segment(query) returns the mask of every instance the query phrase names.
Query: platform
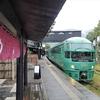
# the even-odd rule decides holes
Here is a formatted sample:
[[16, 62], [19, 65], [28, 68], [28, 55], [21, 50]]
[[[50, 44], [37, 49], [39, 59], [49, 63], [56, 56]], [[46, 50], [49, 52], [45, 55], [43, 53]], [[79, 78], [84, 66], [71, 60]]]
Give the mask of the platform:
[[[29, 65], [27, 70], [28, 72], [28, 87], [25, 92], [24, 90], [24, 95], [23, 100], [100, 100], [100, 97], [95, 94], [89, 90], [73, 79], [66, 74], [61, 70], [55, 66], [50, 63], [46, 57], [43, 57], [43, 58], [39, 60], [39, 64], [41, 68], [41, 78], [39, 79], [34, 79], [34, 66], [30, 64], [27, 65]], [[11, 84], [3, 84], [5, 80], [2, 80], [1, 83], [0, 92], [1, 100], [16, 100], [16, 83], [14, 82], [9, 82], [13, 84], [9, 85]]]
[[48, 100], [100, 100], [100, 97], [95, 94], [89, 90], [73, 79], [66, 74], [61, 70], [55, 66], [50, 63], [45, 57], [44, 60], [39, 60], [39, 64], [40, 62], [42, 73], [41, 71], [42, 75], [42, 78], [43, 84], [45, 91], [46, 94], [45, 95], [47, 99]]

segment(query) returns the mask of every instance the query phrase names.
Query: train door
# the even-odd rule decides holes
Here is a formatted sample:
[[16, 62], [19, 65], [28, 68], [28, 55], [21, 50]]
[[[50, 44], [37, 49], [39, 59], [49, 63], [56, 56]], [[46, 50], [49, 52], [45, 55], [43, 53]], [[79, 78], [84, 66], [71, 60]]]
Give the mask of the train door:
[[51, 58], [51, 54], [52, 54], [51, 50], [48, 50], [48, 57]]
[[64, 57], [64, 45], [61, 45], [61, 54], [63, 60]]
[[64, 45], [61, 45], [61, 59], [60, 57], [61, 61], [60, 65], [64, 71]]

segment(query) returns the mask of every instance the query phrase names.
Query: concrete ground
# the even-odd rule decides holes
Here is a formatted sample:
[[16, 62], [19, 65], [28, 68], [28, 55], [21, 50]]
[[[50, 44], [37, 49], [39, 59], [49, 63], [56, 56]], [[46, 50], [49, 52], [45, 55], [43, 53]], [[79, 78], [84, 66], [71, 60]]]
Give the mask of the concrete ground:
[[[30, 63], [28, 63], [28, 70], [27, 68], [28, 76], [28, 86], [26, 87], [24, 87], [23, 100], [100, 100], [100, 97], [99, 97], [90, 91], [74, 80], [67, 75], [62, 71], [56, 67], [52, 65], [44, 58], [45, 59], [40, 59], [39, 62], [41, 69], [41, 77], [43, 78], [38, 79], [34, 79], [34, 65], [33, 65]], [[16, 80], [8, 80], [2, 79], [0, 82], [0, 100], [16, 100]]]
[[[28, 63], [28, 70], [27, 68], [28, 76], [28, 86], [26, 87], [24, 87], [23, 98], [23, 100], [43, 100], [42, 85], [41, 77], [40, 79], [34, 79], [34, 65], [33, 65], [30, 63]], [[12, 80], [0, 79], [0, 100], [16, 100], [16, 80]]]

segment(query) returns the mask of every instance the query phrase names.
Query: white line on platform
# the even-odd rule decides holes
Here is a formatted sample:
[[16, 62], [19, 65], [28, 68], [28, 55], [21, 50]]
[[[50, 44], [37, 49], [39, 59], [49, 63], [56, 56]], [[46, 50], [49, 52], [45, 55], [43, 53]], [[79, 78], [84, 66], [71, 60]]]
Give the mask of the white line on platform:
[[16, 100], [16, 97], [8, 97], [4, 100]]
[[7, 79], [0, 79], [0, 86], [5, 80]]
[[[52, 69], [51, 67], [47, 67], [48, 69], [51, 73], [61, 86], [66, 93], [68, 94], [71, 99], [72, 100], [81, 100], [69, 87], [62, 81]], [[48, 66], [46, 63], [45, 61], [46, 66]]]
[[10, 92], [16, 92], [16, 82], [13, 87]]

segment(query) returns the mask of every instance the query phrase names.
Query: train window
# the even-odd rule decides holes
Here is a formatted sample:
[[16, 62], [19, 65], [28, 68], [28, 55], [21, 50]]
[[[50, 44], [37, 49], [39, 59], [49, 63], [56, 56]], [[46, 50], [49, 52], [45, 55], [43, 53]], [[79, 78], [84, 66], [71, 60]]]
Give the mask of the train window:
[[65, 53], [65, 58], [70, 58], [70, 53], [71, 52], [67, 51]]
[[92, 52], [92, 58], [95, 59], [95, 54], [96, 53]]
[[66, 45], [68, 50], [70, 47], [68, 43], [66, 43], [68, 44]]
[[59, 49], [56, 47], [52, 49], [51, 52], [52, 53], [59, 53]]
[[88, 56], [86, 57], [91, 56], [91, 52], [81, 52], [81, 56]]
[[52, 49], [51, 53], [59, 53], [60, 55], [61, 51], [61, 48], [60, 47], [56, 47]]
[[61, 53], [61, 48], [58, 48], [58, 53]]
[[83, 44], [77, 43], [73, 44], [72, 42], [71, 47], [71, 48], [76, 50], [81, 49], [85, 49], [92, 50], [93, 48], [92, 44], [88, 44], [84, 43]]
[[74, 58], [79, 57], [80, 53], [76, 52], [72, 52], [71, 57], [72, 58]]
[[57, 46], [55, 49], [55, 53], [58, 53], [59, 51]]
[[53, 49], [52, 48], [51, 53], [55, 53], [55, 50]]
[[71, 55], [72, 61], [73, 61], [77, 62], [75, 61], [82, 62], [92, 62], [94, 57], [93, 55], [95, 54], [91, 52], [72, 52]]
[[57, 48], [58, 47], [54, 48], [54, 53], [57, 53], [58, 52]]

